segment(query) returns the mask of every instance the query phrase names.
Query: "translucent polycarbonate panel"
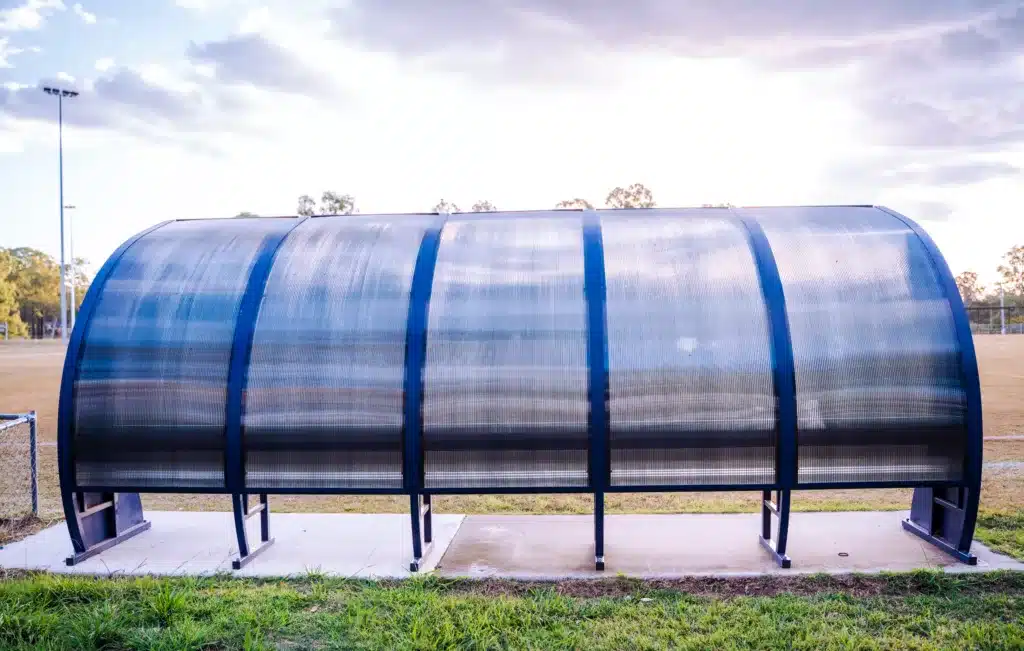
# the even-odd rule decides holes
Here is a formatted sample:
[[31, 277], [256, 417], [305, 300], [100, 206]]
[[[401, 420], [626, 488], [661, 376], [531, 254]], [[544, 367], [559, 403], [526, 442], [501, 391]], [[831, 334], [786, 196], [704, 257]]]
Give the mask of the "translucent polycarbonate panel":
[[117, 263], [100, 296], [83, 347], [79, 378], [75, 388], [75, 452], [77, 480], [80, 485], [196, 489], [225, 487], [224, 452], [226, 386], [237, 313], [255, 257], [266, 239], [294, 225], [293, 219], [230, 219], [174, 222], [157, 229], [132, 245]]
[[798, 407], [798, 455], [799, 483], [897, 481], [903, 482], [961, 480], [965, 450], [965, 393], [961, 385], [960, 353], [950, 308], [928, 253], [920, 239], [903, 222], [875, 208], [835, 207], [751, 211], [762, 223], [775, 254], [783, 283], [794, 350]]
[[402, 485], [403, 388], [407, 321], [413, 271], [428, 217], [406, 216], [383, 220], [366, 216], [310, 219], [292, 232], [279, 251], [269, 278], [254, 335], [244, 416], [246, 479], [248, 488], [289, 489], [400, 489]]
[[424, 418], [425, 481], [427, 488], [583, 487], [588, 483], [586, 311], [583, 289], [582, 225], [578, 214], [560, 218], [543, 215], [480, 221], [449, 221], [442, 233], [430, 304], [425, 373]]
[[602, 218], [607, 294], [611, 485], [620, 486], [770, 484], [776, 479], [776, 402], [773, 383], [770, 330], [756, 265], [744, 228], [731, 219], [670, 214], [659, 217], [614, 216]]

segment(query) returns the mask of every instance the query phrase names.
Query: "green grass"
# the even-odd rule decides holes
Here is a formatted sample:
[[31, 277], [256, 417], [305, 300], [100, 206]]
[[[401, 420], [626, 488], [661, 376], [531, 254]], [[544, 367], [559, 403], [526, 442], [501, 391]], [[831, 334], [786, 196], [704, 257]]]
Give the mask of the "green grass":
[[21, 649], [532, 649], [827, 649], [838, 648], [889, 649], [1018, 649], [1024, 647], [1024, 574], [1002, 573], [959, 576], [923, 572], [875, 577], [815, 577], [736, 581], [712, 579], [648, 583], [622, 580], [562, 582], [558, 584], [452, 581], [429, 578], [397, 583], [335, 580], [314, 576], [292, 581], [259, 581], [219, 577], [207, 579], [99, 579], [40, 574], [14, 575], [0, 582], [0, 648]]
[[979, 516], [975, 535], [976, 539], [995, 551], [1012, 556], [1024, 561], [1024, 511], [1006, 512], [983, 512]]

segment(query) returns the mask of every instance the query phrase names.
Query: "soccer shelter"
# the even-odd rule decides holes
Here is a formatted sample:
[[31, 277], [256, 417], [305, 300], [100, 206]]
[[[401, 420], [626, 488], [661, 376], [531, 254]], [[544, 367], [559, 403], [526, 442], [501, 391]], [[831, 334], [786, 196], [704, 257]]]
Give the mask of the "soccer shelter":
[[[763, 495], [761, 544], [785, 567], [792, 490], [913, 487], [914, 496], [905, 528], [967, 563], [977, 515], [982, 465], [981, 396], [969, 322], [949, 269], [930, 237], [910, 219], [878, 206], [598, 210], [177, 220], [159, 224], [128, 240], [108, 258], [89, 289], [66, 354], [59, 407], [59, 477], [75, 563], [146, 529], [139, 492], [231, 494], [241, 566], [270, 543], [268, 494], [393, 494], [409, 496], [415, 571], [431, 538], [431, 495], [462, 493], [593, 493], [596, 567], [604, 567], [604, 495], [624, 491], [759, 491]], [[245, 520], [261, 517], [261, 541], [247, 540]]]

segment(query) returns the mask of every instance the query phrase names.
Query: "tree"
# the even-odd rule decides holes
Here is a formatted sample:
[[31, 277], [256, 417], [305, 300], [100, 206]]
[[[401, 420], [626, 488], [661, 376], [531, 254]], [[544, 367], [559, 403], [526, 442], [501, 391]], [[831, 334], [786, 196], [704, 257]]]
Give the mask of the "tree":
[[40, 251], [26, 247], [7, 250], [13, 261], [13, 281], [18, 302], [18, 311], [22, 322], [41, 328], [41, 321], [55, 321], [60, 319], [59, 289], [60, 285], [60, 268], [58, 263], [50, 256]]
[[260, 216], [252, 212], [247, 211], [243, 211], [234, 216], [237, 218], [255, 218]]
[[332, 191], [326, 191], [322, 194], [320, 208], [320, 214], [325, 215], [349, 215], [355, 213], [355, 200], [351, 195], [345, 194], [340, 195]]
[[[42, 336], [44, 321], [56, 322], [60, 317], [60, 266], [54, 258], [40, 251], [26, 247], [11, 249], [0, 248], [0, 322], [6, 322], [11, 336], [25, 336], [30, 328]], [[68, 264], [66, 268], [67, 282], [74, 284], [76, 296], [76, 308], [80, 307], [91, 281], [85, 272], [88, 262], [81, 258], [75, 258], [74, 265]]]
[[432, 209], [432, 212], [440, 214], [452, 214], [462, 212], [460, 208], [455, 204], [448, 201], [442, 198]]
[[15, 261], [10, 252], [4, 249], [0, 249], [0, 323], [6, 322], [8, 329], [8, 335], [15, 337], [25, 336], [26, 332], [25, 324], [21, 318], [17, 296], [17, 289], [14, 281]]
[[316, 214], [316, 202], [310, 195], [301, 195], [298, 200], [297, 211], [297, 215], [302, 216], [311, 216]]
[[497, 208], [488, 200], [478, 200], [471, 208], [471, 212], [496, 212]]
[[997, 270], [1002, 275], [1004, 288], [1018, 296], [1024, 296], [1024, 246], [1019, 245], [1013, 247], [1003, 255], [1004, 264], [1000, 265]]
[[595, 207], [588, 201], [581, 198], [576, 198], [568, 200], [564, 200], [557, 203], [555, 207], [557, 209], [582, 209], [591, 210]]
[[979, 301], [985, 295], [985, 288], [979, 284], [977, 273], [970, 271], [965, 271], [956, 276], [955, 281], [965, 306], [970, 307]]
[[652, 208], [656, 206], [652, 192], [642, 184], [638, 183], [634, 183], [626, 188], [617, 187], [610, 191], [606, 198], [606, 206], [613, 208]]
[[299, 197], [296, 211], [299, 216], [328, 215], [349, 215], [356, 212], [355, 201], [351, 195], [338, 193], [331, 191], [325, 191], [321, 196], [320, 205], [309, 195], [303, 195]]

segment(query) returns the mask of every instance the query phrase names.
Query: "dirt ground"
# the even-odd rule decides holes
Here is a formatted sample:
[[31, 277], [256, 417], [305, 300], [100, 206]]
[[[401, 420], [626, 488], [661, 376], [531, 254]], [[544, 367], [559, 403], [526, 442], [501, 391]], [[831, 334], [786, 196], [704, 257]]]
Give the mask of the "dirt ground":
[[[44, 518], [59, 513], [55, 442], [59, 387], [64, 355], [63, 344], [54, 341], [0, 342], [0, 413], [36, 410], [39, 422], [41, 507]], [[975, 337], [982, 383], [986, 437], [1024, 435], [1024, 336], [979, 335]], [[1024, 439], [1018, 440], [987, 440], [985, 446], [986, 469], [982, 494], [983, 508], [993, 511], [1024, 507]], [[670, 494], [624, 494], [607, 496], [608, 512], [723, 512], [754, 511], [760, 497], [753, 493]], [[586, 495], [487, 495], [439, 497], [435, 503], [439, 511], [477, 513], [590, 513], [593, 499]], [[793, 494], [794, 510], [874, 509], [902, 509], [909, 504], [909, 489], [864, 491], [813, 491]], [[384, 496], [273, 496], [272, 503], [276, 511], [404, 512], [408, 509], [407, 498]], [[177, 495], [146, 495], [147, 507], [174, 510], [228, 510], [231, 504], [225, 496]]]

